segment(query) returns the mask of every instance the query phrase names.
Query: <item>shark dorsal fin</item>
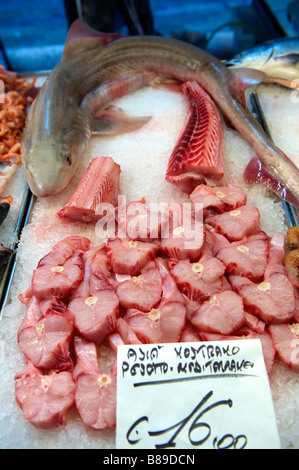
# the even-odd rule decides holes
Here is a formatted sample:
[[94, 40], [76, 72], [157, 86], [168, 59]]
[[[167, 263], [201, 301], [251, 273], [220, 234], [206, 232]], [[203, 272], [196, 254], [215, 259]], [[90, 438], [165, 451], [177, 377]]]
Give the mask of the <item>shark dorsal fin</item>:
[[103, 33], [96, 30], [92, 28], [81, 20], [77, 18], [72, 24], [68, 32], [64, 48], [62, 59], [70, 58], [73, 54], [77, 54], [80, 50], [84, 50], [97, 44], [97, 46], [105, 46], [109, 43], [125, 36], [118, 33]]

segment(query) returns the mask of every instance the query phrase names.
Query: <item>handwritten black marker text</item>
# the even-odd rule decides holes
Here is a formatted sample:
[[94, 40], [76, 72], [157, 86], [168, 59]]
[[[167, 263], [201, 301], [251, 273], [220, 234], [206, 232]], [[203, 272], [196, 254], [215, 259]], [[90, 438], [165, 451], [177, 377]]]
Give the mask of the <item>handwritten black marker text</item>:
[[[211, 439], [211, 447], [220, 449], [229, 448], [241, 449], [246, 447], [247, 441], [247, 437], [243, 434], [235, 436], [229, 433], [220, 437], [214, 436], [212, 439], [212, 430], [207, 420], [207, 416], [204, 421], [201, 418], [215, 408], [225, 406], [230, 408], [234, 405], [231, 399], [222, 400], [214, 402], [210, 402], [214, 391], [209, 391], [188, 415], [183, 419], [167, 428], [153, 431], [148, 430], [149, 420], [147, 416], [143, 416], [137, 419], [130, 427], [126, 435], [128, 443], [133, 446], [137, 444], [142, 438], [142, 433], [148, 433], [146, 434], [155, 440], [154, 444], [157, 449], [176, 448], [176, 438], [183, 432], [187, 433], [186, 436], [192, 446], [199, 447]], [[159, 438], [165, 435], [170, 436], [167, 441], [161, 442]]]

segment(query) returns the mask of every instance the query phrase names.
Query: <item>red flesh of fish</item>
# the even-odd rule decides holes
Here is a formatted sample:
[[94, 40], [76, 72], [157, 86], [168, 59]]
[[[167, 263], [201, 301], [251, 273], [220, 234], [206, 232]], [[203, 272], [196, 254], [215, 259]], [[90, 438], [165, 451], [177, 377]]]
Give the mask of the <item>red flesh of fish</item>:
[[162, 279], [159, 270], [153, 260], [151, 261], [141, 270], [141, 274], [138, 276], [134, 276], [122, 282], [120, 282], [116, 288], [116, 293], [119, 299], [120, 305], [127, 309], [134, 308], [146, 312], [158, 304], [160, 300], [162, 292]]
[[[263, 279], [268, 260], [269, 248], [269, 238], [262, 230], [258, 233], [247, 237], [239, 241], [230, 243], [224, 236], [218, 236], [218, 248], [213, 250], [215, 255], [226, 267], [227, 273], [246, 277], [254, 282], [257, 282]], [[215, 239], [218, 234], [214, 234]]]
[[154, 259], [158, 251], [158, 245], [137, 240], [121, 239], [113, 239], [108, 241], [107, 248], [107, 253], [109, 257], [113, 272], [120, 274], [128, 274], [134, 276], [138, 275], [143, 267], [150, 261]]
[[152, 241], [160, 237], [168, 227], [169, 220], [169, 216], [168, 212], [162, 203], [162, 207], [153, 208], [146, 204], [145, 198], [143, 200], [131, 202], [126, 206], [119, 207], [118, 212], [118, 236], [121, 238], [127, 238], [133, 240]]
[[234, 210], [211, 216], [206, 218], [206, 223], [215, 229], [216, 232], [225, 236], [228, 240], [233, 241], [242, 240], [244, 237], [260, 232], [260, 215], [259, 211], [255, 206], [247, 204]]
[[37, 299], [33, 297], [30, 303], [25, 317], [18, 331], [18, 344], [21, 350], [28, 360], [30, 360], [35, 367], [43, 369], [55, 369], [60, 370], [71, 368], [71, 360], [69, 350], [70, 343], [72, 339], [74, 327], [72, 318], [65, 305], [62, 312], [50, 308], [43, 314]]
[[257, 183], [266, 185], [266, 186], [280, 195], [282, 199], [285, 199], [292, 204], [298, 207], [298, 200], [286, 186], [282, 184], [278, 179], [274, 178], [264, 166], [258, 157], [254, 155], [248, 164], [244, 172], [243, 176], [245, 183], [249, 184], [253, 184]]
[[222, 292], [219, 292], [212, 296], [200, 306], [196, 312], [191, 317], [191, 323], [198, 328], [199, 331], [204, 331], [223, 334], [223, 335], [227, 335], [231, 334], [238, 329], [244, 324], [244, 308], [242, 298], [233, 291], [227, 290]]
[[281, 360], [285, 365], [289, 369], [296, 373], [299, 373], [299, 325], [297, 324], [289, 325], [291, 324], [283, 324], [279, 325], [270, 325], [268, 330], [273, 342], [278, 355]]
[[109, 374], [102, 374], [98, 366], [98, 361], [97, 350], [94, 343], [85, 341], [82, 338], [76, 337], [74, 342], [77, 361], [74, 372], [74, 377], [76, 385], [75, 399], [77, 408], [84, 423], [88, 426], [96, 430], [108, 428], [114, 428], [116, 424], [116, 365], [114, 364]]
[[162, 299], [175, 302], [179, 302], [185, 305], [185, 300], [183, 294], [179, 290], [177, 285], [174, 279], [171, 275], [168, 269], [167, 264], [162, 258], [159, 257], [154, 260], [159, 270], [162, 280]]
[[[144, 200], [130, 203], [120, 215], [118, 223], [127, 236], [128, 228], [140, 229], [134, 240], [130, 238], [112, 238], [106, 244], [90, 247], [90, 241], [83, 237], [68, 237], [56, 244], [50, 252], [42, 258], [33, 274], [31, 285], [18, 298], [28, 309], [18, 332], [19, 345], [27, 360], [27, 367], [16, 376], [16, 399], [26, 418], [36, 426], [48, 428], [65, 423], [67, 411], [74, 405], [74, 387], [76, 386], [76, 405], [85, 424], [95, 429], [115, 427], [116, 405], [116, 362], [108, 374], [101, 374], [97, 361], [97, 349], [106, 339], [115, 355], [119, 345], [151, 343], [226, 340], [256, 338], [261, 340], [266, 367], [269, 373], [276, 353], [288, 368], [298, 373], [298, 334], [295, 329], [298, 318], [298, 294], [283, 264], [285, 238], [276, 234], [270, 239], [260, 228], [260, 216], [257, 208], [247, 204], [244, 192], [232, 185], [212, 187], [201, 185], [189, 196], [194, 209], [196, 203], [200, 203], [204, 210], [191, 211], [191, 217], [202, 236], [195, 250], [186, 250], [179, 238], [175, 245], [172, 238], [163, 240], [163, 231], [183, 227], [181, 206], [175, 203], [166, 208], [155, 221], [153, 238], [149, 228], [150, 210]], [[77, 359], [75, 370], [71, 349], [74, 343]], [[61, 387], [65, 387], [65, 398], [61, 396]], [[73, 339], [74, 330], [77, 336]]]
[[194, 218], [190, 209], [189, 210], [181, 204], [174, 203], [167, 208], [170, 214], [169, 231], [166, 236], [161, 239], [160, 245], [160, 249], [166, 256], [182, 260], [189, 260], [194, 261], [198, 259], [201, 253], [205, 237], [205, 228], [203, 222]]
[[46, 375], [39, 369], [34, 367], [29, 361], [24, 368], [15, 376], [15, 397], [27, 420], [39, 428], [48, 429], [66, 424], [66, 416], [68, 412], [73, 406], [75, 402], [75, 384], [73, 380], [72, 373], [68, 371], [62, 371], [60, 372], [54, 371]]
[[32, 294], [40, 300], [54, 297], [63, 298], [75, 291], [82, 281], [84, 275], [83, 271], [84, 265], [82, 258], [83, 254], [89, 247], [90, 241], [83, 237], [68, 237], [54, 246], [50, 253], [41, 259], [33, 274], [32, 281]]
[[230, 276], [229, 279], [234, 289], [243, 297], [244, 305], [249, 312], [257, 316], [266, 323], [273, 324], [284, 323], [290, 321], [294, 316], [296, 309], [296, 301], [294, 289], [283, 264], [284, 250], [284, 236], [275, 235], [271, 240], [270, 247], [269, 260], [265, 270], [263, 281], [257, 284], [244, 277], [236, 276]]
[[117, 320], [117, 322], [116, 331], [119, 333], [117, 333], [120, 337], [123, 345], [124, 344], [142, 344], [142, 343], [137, 337], [135, 333], [128, 323], [122, 317]]
[[78, 186], [65, 207], [56, 214], [61, 218], [65, 217], [73, 221], [88, 222], [99, 220], [104, 214], [107, 203], [117, 207], [119, 192], [119, 188], [120, 166], [110, 157], [99, 157], [92, 160], [86, 172], [80, 181]]
[[95, 291], [92, 296], [83, 297], [79, 296], [72, 299], [68, 307], [70, 312], [73, 316], [75, 326], [82, 336], [98, 345], [102, 343], [115, 328], [119, 309], [119, 302], [114, 290], [105, 290]]
[[204, 255], [197, 262], [191, 263], [189, 260], [183, 261], [172, 259], [168, 261], [170, 272], [177, 284], [179, 289], [191, 300], [199, 301], [201, 302], [208, 299], [210, 296], [215, 294], [223, 288], [223, 279], [225, 271], [225, 267], [220, 261], [215, 258]]
[[237, 209], [237, 208], [246, 204], [247, 198], [246, 194], [238, 187], [233, 185], [217, 186], [209, 186], [205, 184], [199, 184], [190, 195], [190, 199], [193, 204], [202, 204], [202, 212], [203, 210], [206, 216], [210, 211], [211, 215], [215, 213], [221, 213]]
[[180, 337], [179, 343], [180, 342], [196, 342], [200, 341], [200, 340], [199, 336], [195, 333], [188, 327], [184, 327], [184, 328]]
[[124, 318], [136, 335], [139, 340], [143, 343], [161, 343], [178, 342], [179, 339], [185, 324], [185, 307], [179, 302], [175, 302], [166, 300], [162, 300], [157, 307], [145, 312], [135, 309], [129, 309]]
[[170, 157], [166, 174], [166, 180], [175, 184], [185, 191], [190, 193], [197, 184], [204, 182], [217, 182], [223, 177], [223, 130], [220, 116], [215, 104], [207, 93], [195, 82], [187, 82], [183, 84], [183, 91], [188, 99], [189, 107], [188, 118], [186, 124]]

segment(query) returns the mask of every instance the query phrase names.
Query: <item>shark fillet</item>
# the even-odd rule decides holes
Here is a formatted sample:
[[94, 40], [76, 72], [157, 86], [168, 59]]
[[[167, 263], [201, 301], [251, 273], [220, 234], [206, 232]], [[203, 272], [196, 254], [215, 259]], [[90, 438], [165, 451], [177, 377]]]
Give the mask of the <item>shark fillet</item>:
[[192, 180], [195, 185], [202, 182], [214, 184], [220, 180], [224, 174], [223, 169], [223, 155], [224, 151], [223, 140], [223, 130], [220, 116], [216, 106], [209, 96], [197, 82], [187, 82], [183, 84], [183, 91], [187, 98], [189, 105], [189, 109], [187, 121], [169, 160], [166, 175], [166, 180], [176, 184], [189, 193], [193, 190]]
[[[51, 72], [30, 109], [22, 142], [22, 160], [31, 190], [38, 197], [56, 194], [65, 188], [75, 173], [81, 156], [88, 145], [92, 132], [110, 132], [113, 125], [113, 118], [104, 116], [104, 123], [101, 114], [113, 100], [143, 87], [154, 83], [157, 78], [164, 80], [175, 80], [180, 83], [197, 82], [208, 94], [231, 124], [252, 146], [265, 167], [273, 177], [279, 180], [292, 196], [292, 202], [299, 206], [299, 170], [289, 158], [273, 144], [252, 115], [242, 106], [238, 79], [233, 70], [207, 52], [189, 44], [168, 37], [148, 36], [124, 37], [118, 34], [105, 34], [96, 32], [78, 20], [72, 24], [66, 42], [61, 60]], [[133, 129], [138, 128], [138, 123], [134, 122]], [[140, 127], [147, 119], [141, 119]]]

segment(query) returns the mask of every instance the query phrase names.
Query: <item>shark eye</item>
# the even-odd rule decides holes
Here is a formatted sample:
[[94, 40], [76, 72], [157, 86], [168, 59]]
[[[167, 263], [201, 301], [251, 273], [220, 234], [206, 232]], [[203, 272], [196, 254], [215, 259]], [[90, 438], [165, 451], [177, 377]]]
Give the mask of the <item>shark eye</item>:
[[70, 166], [72, 164], [72, 160], [71, 153], [68, 153], [65, 157], [65, 159], [66, 163]]

